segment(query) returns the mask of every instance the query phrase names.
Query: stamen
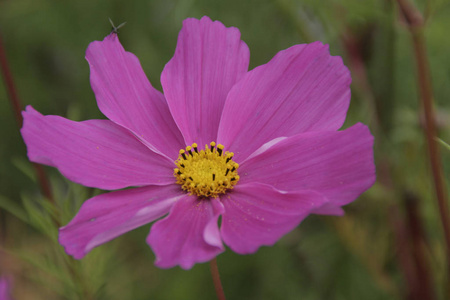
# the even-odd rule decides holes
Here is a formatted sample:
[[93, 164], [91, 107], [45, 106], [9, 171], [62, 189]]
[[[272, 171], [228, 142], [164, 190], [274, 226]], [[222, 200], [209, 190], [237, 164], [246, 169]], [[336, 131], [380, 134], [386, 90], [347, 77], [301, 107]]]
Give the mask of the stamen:
[[237, 172], [239, 165], [231, 159], [235, 155], [231, 152], [224, 152], [224, 146], [211, 141], [210, 145], [205, 145], [204, 150], [199, 150], [196, 142], [179, 151], [179, 156], [175, 163], [178, 168], [174, 168], [174, 175], [177, 183], [181, 185], [184, 191], [202, 198], [217, 198], [219, 195], [224, 194], [235, 186], [239, 180]]
[[222, 152], [224, 148], [224, 146], [220, 144], [218, 144], [217, 147], [217, 152], [218, 152], [220, 156], [222, 156]]
[[227, 163], [231, 160], [234, 155], [235, 154], [231, 152], [229, 153], [228, 154], [228, 158], [227, 156], [226, 163]]
[[191, 149], [192, 149], [189, 145], [188, 147], [187, 145], [186, 150], [192, 157], [193, 155]]
[[186, 160], [187, 159], [185, 154], [185, 150], [181, 149], [179, 152], [181, 156], [182, 154], [183, 159]]

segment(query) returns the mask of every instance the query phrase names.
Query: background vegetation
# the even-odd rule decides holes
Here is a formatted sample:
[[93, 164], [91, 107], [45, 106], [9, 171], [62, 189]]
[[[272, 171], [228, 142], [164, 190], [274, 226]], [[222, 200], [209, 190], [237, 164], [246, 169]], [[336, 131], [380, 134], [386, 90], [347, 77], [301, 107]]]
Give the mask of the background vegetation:
[[[152, 84], [160, 90], [159, 76], [165, 64], [174, 53], [178, 33], [185, 18], [207, 15], [228, 25], [238, 27], [251, 52], [251, 69], [266, 62], [279, 51], [295, 44], [320, 40], [329, 44], [332, 55], [341, 55], [353, 74], [352, 100], [345, 128], [358, 121], [368, 124], [376, 138], [377, 183], [356, 201], [346, 207], [346, 214], [343, 218], [311, 216], [300, 226], [271, 248], [263, 247], [254, 255], [240, 256], [228, 250], [217, 258], [226, 295], [233, 299], [444, 299], [449, 286], [444, 238], [430, 172], [424, 133], [424, 119], [419, 99], [413, 48], [408, 27], [395, 1], [383, 0], [226, 0], [164, 0], [112, 1], [0, 0], [0, 31], [22, 104], [30, 104], [44, 114], [62, 115], [74, 120], [104, 118], [98, 109], [89, 84], [89, 69], [83, 53], [91, 41], [100, 40], [111, 31], [108, 16], [117, 23], [128, 22], [120, 31], [121, 41], [125, 48], [138, 56]], [[19, 133], [4, 83], [0, 81], [0, 273], [12, 278], [14, 299], [215, 299], [215, 294], [207, 264], [197, 264], [190, 272], [176, 268], [162, 271], [153, 265], [154, 255], [145, 242], [150, 226], [138, 229], [96, 249], [80, 262], [67, 257], [57, 242], [57, 230], [52, 218], [64, 225], [73, 217], [84, 200], [102, 191], [86, 188], [67, 181], [54, 169], [46, 168], [57, 206], [52, 208], [41, 193], [33, 167], [27, 159], [25, 146]], [[448, 37], [450, 2], [441, 0], [423, 1], [416, 0], [415, 4], [424, 16], [426, 43], [432, 74], [438, 130], [443, 141], [450, 142], [450, 83], [450, 41]], [[439, 143], [447, 186], [450, 172], [450, 150]]]

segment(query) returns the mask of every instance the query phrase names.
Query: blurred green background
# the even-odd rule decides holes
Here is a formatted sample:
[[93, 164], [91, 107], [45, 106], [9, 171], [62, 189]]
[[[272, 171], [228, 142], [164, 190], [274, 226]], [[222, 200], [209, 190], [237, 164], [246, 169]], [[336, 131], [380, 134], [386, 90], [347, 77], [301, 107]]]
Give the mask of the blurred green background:
[[[263, 64], [279, 51], [295, 44], [319, 40], [330, 45], [331, 54], [342, 56], [353, 75], [352, 100], [345, 128], [359, 121], [369, 125], [376, 139], [377, 184], [348, 207], [344, 218], [311, 216], [296, 229], [272, 247], [263, 247], [254, 255], [240, 256], [228, 250], [217, 258], [226, 295], [230, 299], [414, 299], [424, 280], [430, 282], [436, 299], [446, 299], [447, 283], [445, 246], [428, 163], [423, 128], [424, 121], [418, 97], [416, 72], [410, 34], [395, 2], [386, 0], [248, 0], [164, 0], [112, 1], [0, 0], [0, 30], [19, 94], [24, 105], [32, 104], [40, 113], [60, 115], [75, 120], [102, 118], [89, 84], [89, 69], [83, 53], [90, 42], [103, 39], [110, 31], [109, 17], [117, 24], [126, 21], [126, 26], [120, 30], [120, 39], [125, 48], [138, 56], [149, 79], [160, 90], [159, 75], [174, 52], [178, 33], [185, 18], [207, 15], [228, 25], [238, 27], [251, 52], [250, 68]], [[215, 299], [215, 295], [208, 264], [197, 264], [190, 272], [175, 268], [163, 271], [153, 265], [154, 255], [145, 242], [150, 226], [138, 229], [96, 249], [80, 262], [67, 257], [57, 242], [57, 230], [50, 219], [56, 214], [65, 225], [76, 213], [82, 201], [100, 192], [68, 182], [54, 169], [46, 168], [57, 203], [56, 213], [41, 195], [32, 166], [27, 160], [25, 147], [18, 130], [3, 81], [0, 85], [0, 209], [1, 225], [0, 273], [12, 277], [14, 299]], [[450, 142], [450, 83], [450, 41], [448, 37], [450, 2], [442, 0], [413, 1], [426, 18], [425, 32], [434, 88], [438, 130], [443, 141]], [[450, 151], [440, 144], [446, 179], [450, 173]], [[425, 265], [425, 274], [416, 270]]]

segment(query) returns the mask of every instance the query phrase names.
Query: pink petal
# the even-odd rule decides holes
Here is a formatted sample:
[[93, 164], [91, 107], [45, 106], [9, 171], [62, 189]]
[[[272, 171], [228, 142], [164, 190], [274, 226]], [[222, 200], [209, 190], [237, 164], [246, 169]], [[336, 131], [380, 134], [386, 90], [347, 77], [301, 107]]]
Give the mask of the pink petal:
[[27, 106], [26, 111], [23, 112], [24, 122], [21, 132], [28, 149], [28, 156], [31, 161], [57, 167], [64, 176], [73, 181], [87, 186], [105, 189], [117, 189], [125, 187], [151, 184], [162, 185], [174, 182], [173, 171], [173, 162], [166, 158], [151, 151], [127, 130], [108, 120], [92, 120], [81, 122], [74, 122], [58, 116], [44, 116], [35, 110], [31, 106]]
[[313, 211], [314, 214], [326, 215], [343, 216], [345, 213], [345, 211], [339, 206], [335, 204], [329, 202], [314, 210]]
[[307, 189], [317, 191], [324, 195], [330, 202], [328, 206], [323, 208], [322, 214], [343, 214], [339, 208], [331, 209], [333, 205], [342, 206], [354, 200], [375, 182], [375, 167], [373, 157], [373, 138], [367, 126], [359, 123], [347, 129], [337, 132], [318, 132], [301, 134], [287, 138], [274, 145], [262, 153], [244, 162], [239, 169], [240, 183], [259, 182], [269, 184], [280, 190], [294, 191]]
[[177, 46], [174, 57], [169, 61], [161, 75], [161, 81], [166, 98], [176, 122], [182, 133], [187, 144], [197, 143], [202, 146], [216, 140], [218, 127], [224, 103], [229, 90], [247, 71], [249, 62], [249, 51], [247, 46], [240, 38], [240, 31], [235, 27], [227, 28], [221, 23], [217, 21], [213, 22], [206, 16], [200, 20], [194, 19], [186, 19], [183, 23], [183, 27], [179, 35]]
[[10, 300], [12, 299], [11, 294], [12, 287], [11, 286], [11, 281], [8, 277], [4, 276], [1, 276], [0, 279], [0, 300]]
[[318, 193], [313, 191], [282, 192], [268, 185], [257, 183], [249, 183], [247, 184], [238, 184], [233, 191], [222, 198], [222, 202], [225, 208], [225, 212], [222, 217], [221, 234], [224, 241], [233, 251], [242, 254], [247, 254], [255, 252], [259, 247], [264, 245], [271, 246], [284, 235], [299, 225], [302, 220], [314, 209], [321, 206], [325, 202], [325, 198]]
[[153, 250], [156, 256], [156, 266], [163, 268], [169, 268], [178, 265], [184, 269], [190, 269], [196, 263], [209, 261], [220, 253], [224, 251], [217, 223], [219, 216], [224, 212], [223, 206], [218, 199], [204, 200], [200, 200], [196, 197], [187, 195], [172, 207], [169, 216], [153, 225], [147, 241]]
[[316, 42], [311, 44], [297, 45], [280, 52], [269, 62], [247, 73], [232, 89], [227, 97], [218, 131], [218, 141], [236, 154], [235, 158], [240, 162], [246, 158], [261, 145], [281, 136], [287, 137], [307, 131], [338, 130], [344, 122], [350, 99], [350, 86], [351, 78], [348, 69], [344, 66], [341, 58], [330, 56], [327, 45]]
[[86, 52], [86, 58], [89, 62], [91, 73], [90, 78], [92, 88], [95, 94], [100, 110], [112, 121], [130, 130], [144, 142], [148, 147], [156, 152], [164, 154], [173, 160], [177, 158], [179, 149], [185, 146], [182, 136], [171, 115], [163, 95], [152, 87], [143, 70], [137, 57], [133, 54], [124, 50], [116, 34], [111, 34], [102, 41], [91, 42]]
[[59, 239], [60, 244], [64, 246], [66, 252], [77, 259], [81, 259], [90, 251], [94, 248], [123, 234], [136, 228], [151, 222], [161, 217], [169, 211], [171, 206], [184, 195], [178, 185], [170, 185], [166, 186], [151, 186], [119, 191], [99, 195], [88, 200], [83, 204], [80, 210], [73, 220], [64, 227], [60, 228]]

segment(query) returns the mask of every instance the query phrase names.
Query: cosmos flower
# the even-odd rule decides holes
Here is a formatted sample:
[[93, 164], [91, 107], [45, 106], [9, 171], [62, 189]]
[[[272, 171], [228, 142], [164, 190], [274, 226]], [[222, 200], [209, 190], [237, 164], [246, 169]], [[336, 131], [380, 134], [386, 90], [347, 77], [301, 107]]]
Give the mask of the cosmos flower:
[[0, 276], [0, 300], [10, 300], [12, 299], [11, 294], [11, 284], [10, 280], [6, 277], [4, 276]]
[[156, 220], [147, 239], [156, 256], [156, 265], [163, 268], [177, 266], [188, 269], [196, 263], [208, 261], [224, 251], [224, 244], [239, 254], [255, 253], [260, 246], [273, 244], [310, 214], [343, 215], [342, 206], [351, 202], [372, 185], [375, 179], [373, 156], [373, 138], [365, 125], [357, 124], [345, 130], [336, 131], [343, 125], [350, 100], [350, 75], [341, 58], [330, 56], [327, 46], [319, 42], [297, 45], [280, 52], [266, 64], [248, 71], [249, 51], [237, 28], [226, 28], [222, 23], [205, 18], [184, 20], [174, 56], [163, 69], [161, 80], [164, 94], [152, 87], [136, 57], [123, 49], [115, 32], [89, 45], [86, 55], [90, 68], [90, 81], [100, 109], [109, 120], [93, 120], [74, 122], [58, 116], [42, 115], [30, 106], [25, 109], [22, 132], [30, 160], [55, 167], [70, 180], [86, 186], [115, 191], [96, 196], [86, 201], [72, 221], [60, 230], [59, 240], [68, 253], [79, 260], [94, 248], [131, 230]]

